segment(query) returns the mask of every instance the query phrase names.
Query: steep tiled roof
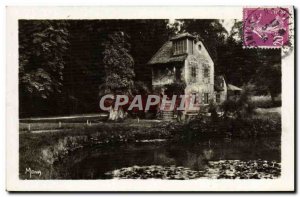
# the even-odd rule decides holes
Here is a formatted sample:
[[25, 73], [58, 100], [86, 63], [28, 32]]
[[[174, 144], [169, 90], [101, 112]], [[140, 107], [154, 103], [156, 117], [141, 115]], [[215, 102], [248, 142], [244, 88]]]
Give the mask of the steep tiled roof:
[[177, 35], [171, 38], [171, 40], [174, 40], [187, 37], [194, 39], [197, 38], [189, 33], [183, 33], [178, 35]]
[[187, 54], [185, 54], [177, 56], [173, 56], [172, 43], [172, 41], [167, 41], [157, 52], [151, 59], [148, 63], [149, 64], [161, 64], [173, 62], [183, 62], [187, 56]]
[[242, 89], [238, 87], [231, 84], [228, 84], [227, 86], [227, 90], [230, 91], [242, 91]]

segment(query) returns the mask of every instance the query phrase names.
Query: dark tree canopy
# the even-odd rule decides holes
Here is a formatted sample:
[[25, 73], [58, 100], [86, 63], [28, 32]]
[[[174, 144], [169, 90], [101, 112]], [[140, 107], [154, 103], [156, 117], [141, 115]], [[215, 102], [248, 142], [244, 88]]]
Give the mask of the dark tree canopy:
[[103, 59], [105, 75], [105, 88], [104, 93], [121, 94], [127, 94], [131, 95], [134, 83], [133, 79], [135, 78], [134, 69], [134, 61], [132, 57], [129, 53], [130, 45], [127, 41], [128, 37], [124, 32], [120, 31], [121, 32], [115, 32], [109, 35], [107, 39], [103, 44], [104, 46]]
[[[109, 35], [115, 32], [121, 31], [128, 35], [127, 39], [127, 43], [131, 45], [131, 49], [129, 53], [133, 58], [135, 63], [134, 67], [135, 77], [135, 81], [143, 81], [149, 88], [151, 85], [151, 69], [145, 65], [152, 56], [170, 36], [172, 32], [167, 26], [169, 20], [70, 20], [64, 21], [58, 20], [46, 21], [42, 20], [36, 21], [28, 20], [19, 22], [20, 36], [20, 103], [24, 106], [32, 106], [33, 111], [26, 107], [20, 109], [21, 116], [27, 116], [69, 114], [99, 112], [99, 87], [105, 83], [104, 61], [103, 63], [105, 44]], [[62, 32], [68, 33], [61, 38], [67, 42], [65, 46], [61, 46], [58, 40], [57, 47], [60, 51], [47, 53], [40, 50], [43, 42], [46, 47], [48, 37], [44, 37], [35, 44], [33, 44], [33, 38], [45, 33], [43, 29], [50, 24], [55, 28], [62, 28]], [[28, 76], [29, 72], [28, 65], [33, 66], [32, 62], [38, 61], [44, 64], [35, 64], [37, 68], [42, 68], [34, 75], [29, 76], [39, 78], [42, 72], [45, 82], [42, 86], [47, 90], [34, 89], [38, 80], [31, 80]], [[35, 110], [31, 97], [36, 94], [38, 99], [44, 97], [40, 102], [41, 110]], [[48, 70], [55, 62], [59, 62], [54, 65], [60, 67], [56, 71], [54, 75], [48, 74]], [[37, 56], [41, 52], [40, 58], [44, 61], [39, 60]], [[51, 82], [46, 80], [50, 80], [49, 76], [51, 76]], [[43, 74], [45, 70], [47, 73]], [[60, 77], [63, 77], [62, 81]]]
[[[19, 27], [19, 78], [20, 100], [20, 116], [26, 116], [55, 115], [99, 112], [99, 88], [106, 86], [106, 90], [128, 92], [136, 93], [141, 88], [151, 90], [151, 67], [146, 65], [149, 60], [162, 45], [176, 33], [187, 32], [192, 33], [202, 40], [208, 49], [215, 63], [215, 75], [224, 75], [227, 82], [239, 86], [250, 83], [254, 85], [260, 93], [275, 95], [281, 92], [281, 50], [242, 49], [242, 22], [236, 20], [231, 31], [227, 32], [223, 26], [221, 20], [195, 20], [191, 19], [177, 20], [174, 24], [170, 24], [168, 20], [148, 20], [19, 20]], [[121, 77], [127, 75], [128, 79]]]
[[20, 38], [19, 49], [20, 54], [19, 59], [20, 63], [19, 68], [20, 86], [22, 91], [26, 94], [30, 94], [30, 96], [34, 96], [46, 99], [52, 92], [61, 92], [61, 89], [63, 77], [62, 71], [65, 64], [64, 56], [68, 46], [68, 35], [67, 24], [63, 21], [59, 22], [47, 21], [21, 21], [19, 34]]
[[183, 20], [178, 20], [182, 22], [182, 24], [180, 28], [180, 32], [188, 32], [192, 34], [197, 35], [204, 43], [207, 47], [212, 57], [215, 61], [218, 57], [217, 52], [217, 48], [220, 46], [224, 45], [225, 39], [225, 38], [228, 33], [221, 23], [221, 20], [209, 19], [200, 20], [192, 19], [185, 19]]
[[[64, 21], [33, 20], [35, 21], [20, 20], [19, 23], [19, 76], [20, 108], [20, 112], [32, 112], [42, 110], [44, 108], [36, 108], [37, 104], [39, 103], [43, 106], [49, 104], [50, 97], [56, 94], [61, 93], [62, 89], [63, 75], [63, 69], [66, 63], [64, 57], [68, 47], [68, 24]], [[54, 113], [55, 109], [53, 109]]]
[[[251, 49], [243, 48], [242, 37], [242, 21], [235, 21], [231, 31], [224, 45], [220, 46], [217, 51], [218, 57], [216, 63], [215, 61], [217, 74], [225, 75], [227, 82], [240, 86], [242, 86], [250, 83], [251, 84], [255, 85], [255, 92], [258, 94], [271, 94], [272, 98], [280, 93], [281, 93], [281, 49]], [[267, 84], [273, 84], [272, 87]]]

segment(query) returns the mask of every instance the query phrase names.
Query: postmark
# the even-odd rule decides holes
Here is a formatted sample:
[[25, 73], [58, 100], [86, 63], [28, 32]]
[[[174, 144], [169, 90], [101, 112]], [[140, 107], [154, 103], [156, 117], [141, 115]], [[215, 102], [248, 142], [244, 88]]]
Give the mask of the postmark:
[[289, 20], [291, 16], [287, 8], [283, 8], [277, 7], [279, 8], [243, 8], [243, 42], [244, 46], [249, 48], [253, 47], [272, 48], [279, 48], [285, 46], [289, 44]]

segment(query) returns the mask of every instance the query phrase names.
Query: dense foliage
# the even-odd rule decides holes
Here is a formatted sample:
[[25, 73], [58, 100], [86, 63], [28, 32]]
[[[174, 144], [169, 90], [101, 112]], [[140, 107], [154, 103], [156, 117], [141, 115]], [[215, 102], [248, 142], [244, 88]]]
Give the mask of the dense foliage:
[[[19, 52], [20, 116], [32, 116], [86, 113], [99, 112], [99, 93], [106, 86], [106, 90], [113, 91], [122, 86], [125, 92], [136, 91], [141, 88], [133, 86], [143, 84], [145, 89], [151, 90], [151, 69], [146, 64], [159, 48], [171, 37], [176, 33], [189, 32], [195, 35], [205, 43], [215, 63], [215, 75], [224, 75], [227, 82], [238, 86], [242, 86], [249, 83], [255, 85], [255, 94], [260, 95], [270, 94], [273, 98], [281, 93], [281, 50], [242, 49], [242, 25], [241, 21], [235, 21], [231, 31], [227, 32], [223, 25], [221, 20], [178, 20], [171, 24], [168, 20], [43, 20], [19, 20], [19, 41], [20, 45]], [[116, 69], [114, 71], [123, 72], [123, 76], [128, 74], [127, 79], [119, 79], [122, 83], [117, 83], [117, 77], [107, 73], [116, 65], [119, 65], [120, 70]], [[124, 63], [118, 64], [117, 59], [126, 61]], [[135, 84], [131, 81], [140, 81]], [[111, 83], [108, 87], [107, 82]]]
[[134, 72], [134, 61], [132, 57], [129, 53], [130, 47], [129, 43], [125, 40], [127, 35], [122, 32], [116, 32], [109, 35], [107, 40], [104, 43], [104, 55], [103, 59], [105, 76], [105, 93], [122, 94], [132, 94], [132, 91], [134, 83], [133, 79], [135, 75]]
[[20, 101], [21, 112], [25, 111], [28, 112], [33, 112], [33, 110], [42, 110], [35, 107], [38, 103], [44, 105], [48, 105], [47, 101], [51, 100], [51, 97], [62, 91], [63, 74], [63, 70], [66, 63], [65, 57], [69, 42], [68, 39], [68, 25], [66, 21], [50, 21], [46, 20], [34, 21], [21, 20], [19, 30], [19, 79]]
[[257, 117], [249, 118], [236, 118], [238, 119], [230, 118], [224, 119], [222, 118], [216, 121], [212, 122], [209, 119], [201, 117], [192, 120], [180, 127], [180, 129], [177, 128], [173, 130], [174, 139], [188, 143], [195, 142], [206, 137], [224, 137], [230, 139], [233, 137], [248, 138], [252, 137], [252, 138], [268, 136], [280, 136], [281, 132], [281, 120], [280, 116], [275, 115], [268, 118], [255, 118]]

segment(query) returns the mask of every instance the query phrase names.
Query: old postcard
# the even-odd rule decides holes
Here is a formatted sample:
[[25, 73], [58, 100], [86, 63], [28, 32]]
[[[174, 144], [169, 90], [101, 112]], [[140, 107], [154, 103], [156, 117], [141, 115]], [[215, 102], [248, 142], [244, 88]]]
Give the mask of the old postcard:
[[290, 6], [251, 6], [235, 7], [218, 6], [214, 7], [7, 7], [7, 149], [6, 171], [8, 191], [209, 191], [294, 191], [295, 172], [294, 107], [295, 68], [294, 49], [294, 8]]

